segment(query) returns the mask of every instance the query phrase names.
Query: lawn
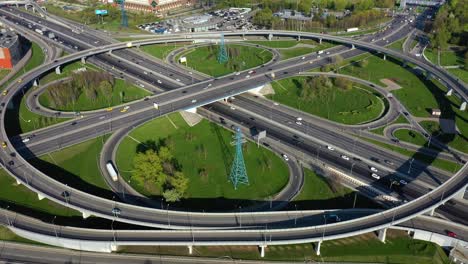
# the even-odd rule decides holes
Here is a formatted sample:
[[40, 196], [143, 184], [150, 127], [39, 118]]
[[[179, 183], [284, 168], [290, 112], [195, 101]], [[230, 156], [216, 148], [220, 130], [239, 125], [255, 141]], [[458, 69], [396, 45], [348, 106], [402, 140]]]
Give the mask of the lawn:
[[418, 132], [412, 130], [406, 129], [399, 129], [394, 132], [394, 136], [400, 140], [403, 141], [407, 142], [420, 146], [427, 146], [428, 141], [425, 138], [425, 137]]
[[312, 40], [303, 40], [299, 41], [295, 40], [274, 40], [270, 41], [264, 40], [260, 40], [262, 41], [245, 41], [248, 43], [256, 44], [272, 48], [290, 48], [295, 46], [299, 44], [305, 44], [316, 45], [317, 43], [316, 41]]
[[[448, 50], [442, 50], [440, 53], [440, 65], [443, 66], [463, 65], [463, 57], [466, 50], [463, 49], [455, 51], [450, 49], [446, 49]], [[434, 64], [438, 64], [438, 50], [436, 49], [426, 48], [424, 52], [425, 56]]]
[[403, 39], [399, 40], [385, 47], [392, 49], [400, 51], [404, 50], [403, 49], [403, 45], [406, 39]]
[[[190, 198], [183, 201], [184, 205], [190, 204], [191, 208], [195, 207], [207, 209], [216, 207], [224, 203], [228, 206], [243, 200], [260, 200], [277, 193], [284, 187], [288, 180], [289, 174], [287, 166], [278, 156], [264, 148], [258, 148], [253, 142], [248, 142], [244, 148], [244, 156], [250, 185], [240, 185], [236, 191], [228, 180], [235, 151], [231, 145], [232, 133], [213, 123], [203, 120], [193, 127], [189, 127], [178, 113], [175, 113], [149, 122], [134, 130], [119, 145], [116, 156], [116, 161], [119, 172], [138, 191], [148, 196], [159, 197], [160, 190], [149, 191], [131, 180], [133, 165], [133, 159], [138, 145], [152, 140], [156, 142], [163, 140], [171, 150], [178, 162], [182, 167], [182, 171], [190, 180], [186, 197]], [[237, 199], [230, 201], [219, 201], [221, 200]], [[207, 151], [200, 151], [203, 147]], [[203, 169], [206, 173], [200, 173]], [[228, 209], [220, 207], [219, 209]]]
[[355, 208], [375, 208], [379, 206], [365, 197], [364, 197], [354, 191], [339, 184], [333, 184], [333, 189], [324, 177], [309, 169], [304, 169], [304, 184], [303, 188], [297, 197], [295, 198], [293, 203], [298, 205], [298, 207], [304, 210], [307, 209], [323, 209], [330, 208], [334, 209], [343, 208], [352, 208], [353, 206], [355, 196], [357, 194]]
[[47, 74], [40, 78], [39, 82], [40, 86], [46, 84], [55, 80], [61, 79], [69, 76], [75, 71], [82, 68], [86, 68], [86, 70], [98, 71], [100, 72], [103, 70], [89, 63], [85, 64], [82, 64], [81, 61], [77, 61], [64, 65], [61, 66], [61, 74], [56, 74], [54, 69]]
[[[406, 124], [408, 123], [407, 119], [402, 115], [399, 115], [397, 119], [388, 125], [394, 124], [398, 124], [401, 123]], [[384, 130], [386, 127], [387, 126], [383, 126], [381, 127], [370, 131], [372, 132], [380, 135], [384, 135]]]
[[[140, 99], [151, 94], [151, 93], [132, 84], [130, 84], [125, 81], [121, 79], [115, 79], [115, 85], [114, 85], [111, 98], [109, 98], [102, 94], [101, 90], [97, 88], [97, 97], [95, 101], [91, 101], [87, 96], [85, 92], [81, 94], [75, 104], [70, 104], [62, 108], [55, 108], [51, 107], [50, 101], [51, 99], [47, 92], [42, 93], [39, 97], [39, 101], [41, 105], [53, 109], [63, 111], [82, 111], [100, 109], [105, 108], [111, 106], [120, 105], [120, 104]], [[124, 96], [122, 101], [120, 95], [122, 92]]]
[[465, 121], [465, 126], [460, 126], [457, 122], [457, 127], [462, 131], [466, 131], [461, 135], [444, 134], [440, 126], [437, 122], [429, 121], [421, 121], [420, 123], [428, 132], [434, 136], [439, 140], [445, 143], [448, 143], [448, 145], [463, 152], [468, 153], [468, 141], [466, 138], [467, 132], [466, 123]]
[[[318, 261], [323, 262], [373, 263], [428, 264], [437, 264], [448, 263], [448, 258], [441, 247], [434, 243], [413, 239], [407, 236], [405, 231], [388, 230], [386, 243], [381, 243], [373, 233], [347, 238], [323, 242], [321, 246], [321, 256], [316, 256], [313, 243], [272, 246], [268, 246], [265, 250], [265, 257], [261, 258], [257, 246], [228, 246], [194, 247], [194, 256], [200, 256], [224, 258], [227, 256], [234, 259], [284, 261], [306, 263]], [[174, 247], [155, 246], [151, 247], [120, 247], [118, 252], [133, 253], [146, 253], [162, 255], [188, 255], [188, 251], [180, 247]]]
[[454, 75], [463, 81], [463, 82], [468, 83], [468, 69], [460, 68], [456, 69], [447, 69], [450, 73]]
[[376, 119], [381, 115], [384, 108], [383, 102], [379, 94], [370, 91], [355, 84], [349, 91], [334, 87], [326, 90], [323, 94], [317, 95], [309, 99], [302, 99], [301, 92], [306, 77], [294, 77], [277, 81], [272, 84], [275, 94], [266, 96], [270, 99], [289, 106], [332, 121], [347, 124], [355, 124], [364, 123]]
[[61, 182], [73, 187], [101, 197], [111, 198], [115, 195], [109, 189], [102, 176], [98, 165], [100, 152], [108, 136], [100, 136], [100, 137], [83, 142], [42, 156], [31, 160], [30, 163], [46, 174]]
[[0, 69], [0, 79], [2, 79], [7, 75], [11, 72], [10, 71], [9, 69]]
[[320, 50], [324, 50], [332, 47], [336, 45], [335, 44], [324, 42], [321, 43], [323, 44], [320, 44], [315, 47], [298, 47], [287, 49], [283, 49], [279, 50], [281, 55], [281, 59], [283, 60], [308, 54], [319, 51]]
[[204, 46], [189, 50], [177, 56], [177, 59], [184, 56], [187, 58], [187, 62], [186, 66], [200, 72], [216, 77], [222, 76], [231, 73], [256, 67], [268, 62], [273, 58], [273, 54], [271, 52], [261, 48], [231, 44], [232, 45], [227, 44], [226, 48], [229, 58], [228, 62], [221, 64], [217, 61], [218, 50], [218, 46]]
[[438, 158], [434, 158], [426, 155], [422, 153], [412, 151], [393, 145], [385, 143], [375, 140], [361, 137], [361, 139], [390, 150], [401, 154], [410, 158], [414, 158], [414, 159], [424, 163], [452, 173], [458, 171], [462, 167], [460, 164], [456, 163], [446, 160]]
[[185, 46], [185, 44], [179, 44], [173, 43], [175, 44], [158, 44], [142, 46], [141, 45], [140, 49], [149, 54], [160, 59], [164, 60], [172, 51], [181, 47]]

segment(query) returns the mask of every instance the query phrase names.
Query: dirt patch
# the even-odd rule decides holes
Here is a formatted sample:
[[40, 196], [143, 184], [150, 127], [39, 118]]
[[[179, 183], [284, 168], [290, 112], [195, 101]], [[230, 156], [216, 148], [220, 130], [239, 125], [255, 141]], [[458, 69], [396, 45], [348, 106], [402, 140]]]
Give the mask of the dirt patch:
[[392, 80], [390, 79], [381, 79], [380, 81], [386, 85], [386, 87], [385, 88], [390, 91], [395, 90], [401, 89], [402, 87]]

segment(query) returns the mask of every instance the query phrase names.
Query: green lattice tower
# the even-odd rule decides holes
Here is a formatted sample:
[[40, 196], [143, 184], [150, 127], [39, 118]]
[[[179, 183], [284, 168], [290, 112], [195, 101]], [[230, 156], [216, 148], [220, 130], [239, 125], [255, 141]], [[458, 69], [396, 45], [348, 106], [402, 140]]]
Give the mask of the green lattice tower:
[[121, 26], [124, 27], [128, 27], [128, 19], [125, 8], [125, 0], [120, 0], [121, 14]]
[[223, 63], [227, 62], [229, 59], [225, 45], [224, 40], [224, 35], [225, 34], [221, 33], [221, 38], [220, 42], [219, 47], [217, 58], [218, 63], [222, 64]]
[[233, 185], [235, 190], [237, 189], [238, 184], [244, 184], [248, 185], [250, 183], [249, 182], [245, 165], [243, 155], [242, 148], [242, 144], [245, 142], [241, 132], [240, 128], [236, 127], [236, 133], [234, 137], [235, 141], [231, 144], [235, 145], [236, 151], [235, 157], [232, 166], [230, 176], [230, 181]]

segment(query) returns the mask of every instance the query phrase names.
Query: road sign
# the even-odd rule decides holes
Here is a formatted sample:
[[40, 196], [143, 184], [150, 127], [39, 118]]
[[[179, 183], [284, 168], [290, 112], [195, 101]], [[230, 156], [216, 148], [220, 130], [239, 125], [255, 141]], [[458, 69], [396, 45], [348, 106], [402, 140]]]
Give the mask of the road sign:
[[107, 15], [108, 14], [108, 10], [95, 10], [95, 14], [98, 15]]

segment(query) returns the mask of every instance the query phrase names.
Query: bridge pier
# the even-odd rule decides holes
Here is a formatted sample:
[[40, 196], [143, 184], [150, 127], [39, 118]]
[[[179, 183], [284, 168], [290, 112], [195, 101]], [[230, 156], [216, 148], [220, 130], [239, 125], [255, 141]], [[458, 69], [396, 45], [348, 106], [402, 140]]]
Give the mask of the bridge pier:
[[191, 245], [188, 246], [189, 254], [192, 255], [193, 253], [193, 246]]
[[453, 89], [450, 89], [446, 94], [446, 96], [451, 96], [453, 93]]
[[55, 69], [55, 73], [58, 75], [62, 74], [61, 73], [60, 65], [59, 67], [58, 65]]
[[455, 198], [462, 199], [463, 199], [467, 188], [467, 186], [464, 187], [466, 188], [463, 188], [456, 194]]
[[117, 251], [118, 247], [115, 243], [111, 243], [110, 250], [111, 248], [111, 252], [113, 252]]
[[322, 44], [322, 38], [319, 38], [319, 44]]
[[21, 182], [21, 180], [20, 182], [17, 178], [16, 180], [16, 184], [19, 185], [23, 184]]
[[34, 6], [32, 6], [33, 13], [36, 13], [36, 10]]
[[378, 231], [378, 237], [381, 242], [385, 243], [386, 237], [387, 228], [385, 228]]
[[268, 36], [268, 40], [271, 41], [273, 39], [273, 35], [271, 32]]
[[266, 245], [259, 245], [260, 250], [260, 254], [261, 258], [264, 258], [265, 254], [265, 251]]
[[86, 219], [91, 216], [91, 214], [87, 212], [84, 212], [83, 210], [82, 215], [83, 219]]
[[429, 216], [433, 216], [435, 212], [435, 208], [432, 209], [427, 212], [427, 213]]
[[432, 78], [432, 74], [429, 72], [427, 72], [426, 75], [426, 80], [430, 80]]
[[383, 54], [383, 60], [386, 60], [386, 54]]
[[467, 102], [463, 102], [460, 107], [461, 112], [462, 111], [465, 111], [466, 109]]
[[301, 36], [299, 35], [298, 34], [297, 41], [301, 41]]
[[41, 194], [38, 193], [37, 196], [38, 196], [38, 200], [43, 200], [45, 197]]
[[86, 57], [82, 57], [81, 59], [81, 63], [84, 64], [86, 64]]
[[36, 78], [33, 82], [33, 86], [37, 87], [38, 86], [38, 82]]
[[112, 50], [110, 50], [107, 52], [110, 56], [112, 54]]
[[315, 247], [315, 252], [317, 256], [320, 255], [320, 250], [322, 241], [318, 241], [318, 242]]
[[355, 45], [353, 43], [351, 49], [355, 49]]

